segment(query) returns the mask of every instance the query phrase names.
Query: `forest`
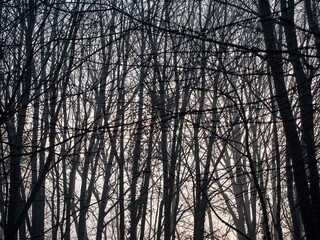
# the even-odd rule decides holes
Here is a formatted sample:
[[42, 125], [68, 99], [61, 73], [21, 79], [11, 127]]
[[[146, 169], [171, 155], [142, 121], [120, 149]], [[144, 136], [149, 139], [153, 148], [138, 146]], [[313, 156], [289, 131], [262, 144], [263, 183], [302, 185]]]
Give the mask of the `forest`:
[[129, 240], [245, 240], [320, 240], [320, 189], [319, 185], [320, 109], [320, 2], [316, 0], [58, 0], [0, 0], [0, 239], [7, 240], [30, 239]]

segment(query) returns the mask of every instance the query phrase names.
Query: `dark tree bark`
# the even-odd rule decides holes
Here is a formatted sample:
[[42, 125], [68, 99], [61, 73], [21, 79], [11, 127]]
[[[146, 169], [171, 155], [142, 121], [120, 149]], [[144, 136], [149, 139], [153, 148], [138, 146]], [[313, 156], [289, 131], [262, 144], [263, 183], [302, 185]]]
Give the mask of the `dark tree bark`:
[[268, 54], [266, 59], [271, 70], [272, 75], [276, 92], [275, 96], [282, 120], [285, 134], [287, 140], [291, 158], [294, 178], [296, 184], [297, 192], [303, 224], [305, 229], [307, 239], [317, 239], [318, 236], [309, 197], [309, 190], [307, 178], [304, 165], [304, 160], [294, 118], [293, 116], [284, 81], [284, 76], [282, 66], [282, 56], [277, 50], [273, 27], [273, 21], [268, 0], [259, 0], [259, 11], [264, 37], [266, 49]]
[[18, 80], [18, 88], [21, 88], [21, 101], [18, 107], [19, 109], [17, 115], [17, 129], [12, 133], [14, 121], [10, 121], [9, 128], [9, 133], [12, 143], [10, 150], [11, 155], [10, 162], [10, 195], [8, 215], [8, 220], [5, 232], [5, 239], [17, 239], [17, 235], [15, 226], [22, 207], [21, 204], [20, 192], [21, 182], [21, 157], [23, 146], [24, 129], [26, 121], [26, 114], [30, 96], [30, 88], [32, 83], [33, 69], [34, 71], [33, 62], [33, 34], [35, 23], [35, 2], [31, 0], [28, 3], [28, 10], [29, 14], [26, 20], [25, 36], [25, 57], [26, 55], [25, 64], [25, 68], [22, 73], [21, 80]]
[[284, 26], [288, 51], [289, 51], [289, 58], [293, 68], [294, 75], [296, 80], [298, 91], [300, 112], [302, 127], [302, 133], [301, 142], [303, 143], [302, 150], [305, 148], [306, 156], [304, 156], [308, 164], [308, 168], [310, 180], [310, 193], [312, 204], [313, 212], [317, 225], [317, 229], [320, 229], [320, 197], [319, 176], [317, 164], [315, 143], [314, 141], [313, 106], [312, 102], [313, 102], [311, 90], [312, 81], [312, 77], [307, 77], [304, 71], [302, 55], [298, 50], [298, 46], [296, 30], [294, 24], [294, 14], [295, 4], [293, 0], [287, 0], [289, 1], [281, 0], [282, 16], [285, 21]]

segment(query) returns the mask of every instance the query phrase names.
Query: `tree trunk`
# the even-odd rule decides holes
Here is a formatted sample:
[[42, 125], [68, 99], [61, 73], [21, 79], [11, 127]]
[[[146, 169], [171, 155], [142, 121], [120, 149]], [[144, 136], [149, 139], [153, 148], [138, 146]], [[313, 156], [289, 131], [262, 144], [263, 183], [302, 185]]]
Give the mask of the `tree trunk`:
[[265, 0], [259, 0], [259, 11], [265, 42], [267, 53], [268, 51], [267, 60], [268, 64], [271, 69], [272, 74], [276, 91], [276, 101], [277, 101], [283, 125], [285, 134], [287, 140], [293, 167], [294, 178], [296, 185], [298, 198], [300, 206], [300, 211], [306, 234], [307, 239], [317, 239], [318, 236], [309, 197], [309, 190], [307, 178], [304, 165], [304, 159], [302, 155], [302, 151], [296, 127], [295, 120], [294, 120], [284, 81], [284, 76], [282, 66], [282, 58], [281, 54], [277, 52], [276, 42], [273, 29], [273, 21], [271, 15], [269, 1]]
[[[5, 239], [17, 239], [17, 235], [15, 227], [16, 222], [22, 208], [20, 200], [20, 196], [21, 172], [20, 166], [21, 160], [21, 155], [23, 147], [23, 137], [26, 118], [27, 107], [29, 102], [30, 88], [32, 81], [32, 71], [34, 70], [33, 63], [33, 44], [32, 46], [33, 39], [32, 39], [35, 22], [35, 2], [31, 0], [28, 3], [28, 8], [29, 14], [27, 18], [27, 25], [25, 30], [26, 36], [25, 42], [26, 46], [26, 50], [25, 69], [21, 76], [22, 80], [19, 84], [21, 83], [21, 90], [22, 88], [21, 97], [21, 101], [18, 112], [17, 117], [17, 129], [15, 133], [17, 137], [11, 136], [12, 144], [10, 148], [10, 153], [12, 157], [10, 157], [10, 187], [9, 191], [10, 195], [9, 203], [8, 218], [8, 222], [6, 228], [5, 235]], [[9, 126], [13, 128], [13, 125]], [[11, 133], [13, 132], [9, 130]]]
[[319, 176], [316, 155], [316, 151], [314, 139], [313, 108], [313, 102], [311, 90], [312, 78], [308, 78], [304, 72], [302, 63], [301, 54], [298, 49], [297, 34], [294, 25], [294, 8], [295, 4], [293, 0], [287, 0], [287, 5], [285, 0], [281, 0], [282, 16], [285, 20], [284, 27], [286, 38], [287, 46], [289, 53], [289, 58], [292, 65], [298, 89], [300, 113], [302, 126], [302, 131], [301, 144], [307, 155], [303, 156], [307, 161], [310, 180], [310, 193], [313, 212], [317, 226], [317, 229], [320, 229], [320, 197]]

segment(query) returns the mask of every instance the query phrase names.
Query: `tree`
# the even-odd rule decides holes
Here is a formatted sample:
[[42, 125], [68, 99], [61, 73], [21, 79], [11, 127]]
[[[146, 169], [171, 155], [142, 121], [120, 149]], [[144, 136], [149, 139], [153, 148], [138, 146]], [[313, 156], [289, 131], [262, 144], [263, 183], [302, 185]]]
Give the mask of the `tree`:
[[181, 239], [317, 239], [319, 235], [319, 151], [319, 93], [319, 2], [311, 0], [251, 1], [153, 1], [111, 0], [91, 1], [4, 1], [0, 1], [0, 229], [0, 238], [7, 239]]

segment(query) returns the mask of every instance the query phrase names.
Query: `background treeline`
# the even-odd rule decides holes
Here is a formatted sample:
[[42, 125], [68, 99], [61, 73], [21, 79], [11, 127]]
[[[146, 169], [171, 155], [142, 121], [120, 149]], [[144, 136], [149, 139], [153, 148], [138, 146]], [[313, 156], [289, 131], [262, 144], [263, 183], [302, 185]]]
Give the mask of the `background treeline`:
[[313, 239], [320, 239], [319, 151], [320, 91], [319, 71], [320, 55], [320, 3], [316, 0], [224, 0], [178, 1], [92, 0], [88, 1], [42, 0], [0, 0], [0, 238], [8, 240], [21, 239], [141, 239], [196, 239]]

